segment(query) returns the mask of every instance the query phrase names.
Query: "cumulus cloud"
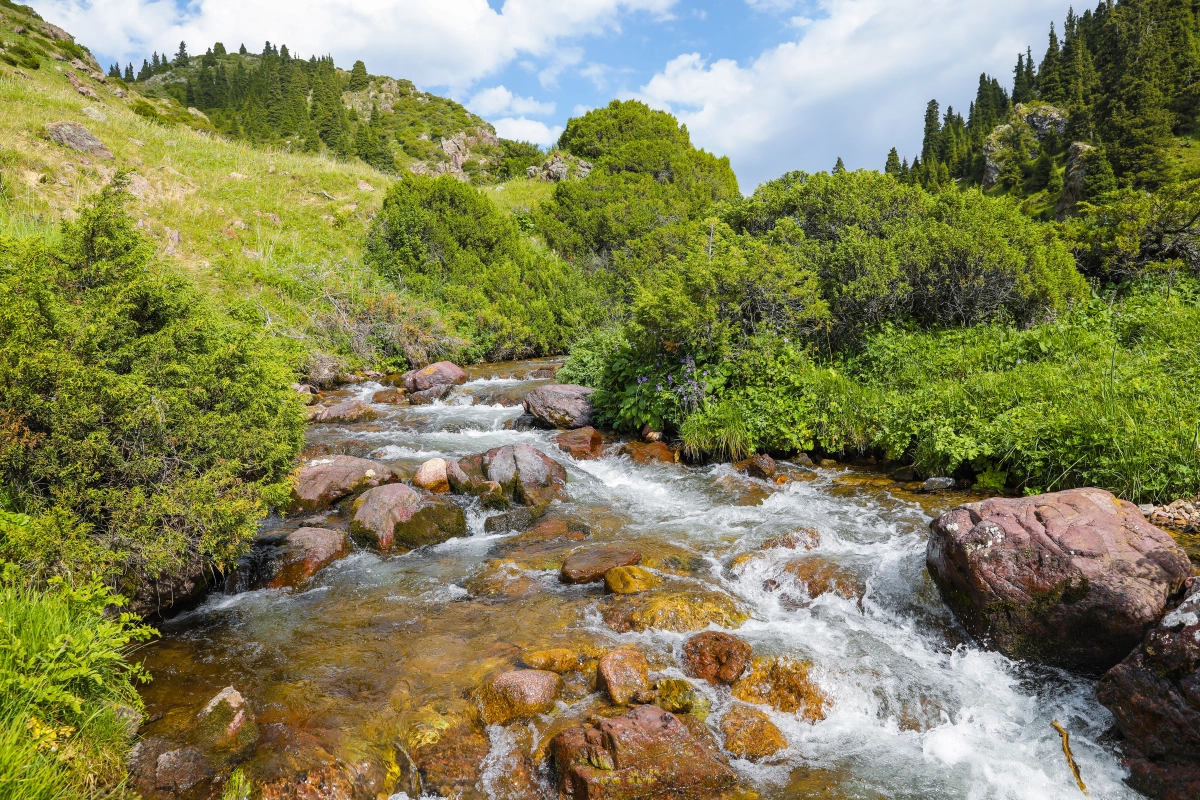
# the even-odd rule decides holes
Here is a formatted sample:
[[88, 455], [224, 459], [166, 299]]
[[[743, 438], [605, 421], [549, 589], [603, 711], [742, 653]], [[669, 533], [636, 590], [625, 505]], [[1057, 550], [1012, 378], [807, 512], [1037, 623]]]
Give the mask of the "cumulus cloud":
[[[149, 51], [167, 48], [173, 53], [182, 39], [196, 49], [220, 40], [232, 48], [243, 42], [256, 52], [265, 40], [285, 44], [299, 54], [331, 54], [339, 64], [362, 58], [373, 73], [406, 76], [420, 85], [445, 86], [461, 91], [521, 57], [550, 58], [551, 82], [566, 38], [617, 30], [621, 14], [640, 11], [664, 15], [677, 0], [506, 0], [498, 12], [485, 0], [267, 0], [193, 0], [184, 4], [171, 0], [46, 0], [37, 4], [43, 16], [77, 34], [104, 58], [139, 62]], [[568, 47], [564, 52], [567, 61], [573, 56]]]
[[793, 34], [793, 39], [769, 49], [752, 61], [709, 60], [697, 53], [676, 56], [633, 95], [653, 105], [673, 112], [687, 125], [694, 141], [707, 149], [729, 155], [744, 190], [791, 169], [828, 170], [840, 155], [849, 167], [881, 168], [890, 146], [910, 156], [920, 149], [920, 118], [929, 99], [936, 98], [965, 112], [974, 95], [977, 75], [984, 70], [1006, 81], [1020, 51], [1045, 38], [1049, 17], [1044, 0], [978, 0], [969, 4], [956, 0], [823, 0], [818, 17]]
[[562, 126], [550, 126], [540, 120], [531, 120], [525, 117], [513, 118], [509, 117], [493, 120], [493, 125], [498, 135], [503, 138], [522, 141], [527, 141], [544, 146], [555, 144], [564, 129]]
[[553, 102], [542, 102], [530, 97], [523, 97], [516, 95], [504, 86], [500, 85], [477, 92], [466, 104], [471, 111], [486, 118], [502, 114], [535, 115], [549, 115], [555, 112], [557, 105]]

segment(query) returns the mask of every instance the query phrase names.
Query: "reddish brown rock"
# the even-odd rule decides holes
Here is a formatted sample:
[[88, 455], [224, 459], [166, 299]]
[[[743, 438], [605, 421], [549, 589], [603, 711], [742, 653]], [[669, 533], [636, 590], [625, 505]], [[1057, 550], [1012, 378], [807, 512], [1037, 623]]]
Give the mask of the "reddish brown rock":
[[759, 550], [780, 549], [812, 549], [820, 545], [821, 537], [820, 532], [812, 528], [803, 528], [771, 539], [765, 542], [760, 546]]
[[449, 462], [441, 458], [434, 458], [423, 463], [413, 478], [413, 485], [435, 494], [447, 493], [451, 490]]
[[625, 705], [637, 694], [649, 688], [648, 663], [643, 654], [634, 650], [615, 650], [604, 655], [598, 662], [597, 671], [598, 687], [607, 692], [614, 703], [618, 705]]
[[737, 681], [751, 661], [752, 651], [750, 645], [739, 638], [727, 633], [712, 631], [706, 631], [690, 638], [686, 643], [684, 649], [684, 661], [685, 671], [691, 676], [712, 682], [729, 685]]
[[196, 747], [189, 746], [160, 754], [156, 764], [156, 788], [163, 791], [179, 794], [210, 778], [214, 773], [214, 768], [207, 760], [202, 752]]
[[643, 464], [654, 463], [672, 464], [678, 462], [677, 453], [664, 443], [660, 441], [656, 442], [629, 442], [622, 446], [620, 454], [629, 456], [634, 462]]
[[286, 538], [285, 552], [277, 562], [277, 569], [266, 585], [270, 588], [278, 588], [300, 585], [312, 577], [321, 569], [347, 553], [346, 538], [342, 532], [327, 529], [305, 527], [292, 532]]
[[467, 382], [468, 376], [461, 368], [451, 362], [441, 361], [404, 374], [402, 381], [405, 389], [410, 393], [424, 392], [436, 387], [461, 385]]
[[1089, 672], [1101, 672], [1117, 664], [1137, 646], [1163, 613], [1169, 597], [1178, 591], [1192, 570], [1186, 553], [1164, 532], [1147, 523], [1137, 507], [1102, 490], [1089, 488], [1016, 499], [995, 498], [958, 507], [935, 520], [927, 549], [927, 564], [945, 599], [965, 626], [987, 645], [1013, 657]]
[[395, 481], [398, 477], [390, 467], [365, 459], [342, 455], [335, 455], [313, 460], [296, 472], [293, 481], [292, 499], [294, 506], [303, 511], [313, 511], [323, 509], [342, 498], [357, 492]]
[[590, 426], [592, 417], [592, 410], [590, 396], [594, 391], [590, 388], [574, 385], [551, 384], [538, 387], [527, 394], [523, 401], [523, 405], [525, 412], [535, 418], [541, 427], [553, 429], [575, 429]]
[[488, 724], [506, 724], [512, 721], [548, 712], [555, 707], [555, 702], [562, 688], [562, 679], [556, 672], [537, 669], [527, 669], [504, 673], [495, 678], [485, 687], [482, 700], [484, 721]]
[[393, 387], [376, 392], [372, 398], [372, 403], [383, 404], [398, 404], [406, 401], [406, 389]]
[[735, 465], [736, 470], [747, 474], [752, 477], [767, 480], [774, 478], [777, 472], [776, 462], [767, 454], [758, 454]]
[[408, 393], [407, 398], [412, 405], [417, 405], [432, 404], [434, 401], [442, 399], [448, 395], [455, 386], [452, 384], [440, 384], [426, 390]]
[[725, 758], [706, 742], [695, 737], [676, 716], [653, 705], [636, 707], [623, 716], [601, 721], [597, 725], [569, 728], [553, 738], [549, 748], [560, 796], [577, 800], [634, 800], [668, 797], [703, 798], [714, 796], [736, 784], [736, 777]]
[[603, 581], [605, 572], [616, 567], [640, 564], [642, 555], [639, 551], [627, 548], [609, 547], [599, 547], [571, 555], [564, 561], [560, 574], [561, 582], [576, 584], [589, 583]]
[[557, 446], [577, 460], [587, 460], [599, 458], [603, 453], [603, 443], [600, 434], [593, 427], [585, 427], [557, 434], [554, 439]]
[[1129, 782], [1135, 789], [1156, 800], [1192, 800], [1200, 796], [1200, 669], [1200, 579], [1191, 578], [1184, 602], [1147, 635], [1145, 641], [1126, 658], [1102, 677], [1097, 687], [1097, 697], [1113, 714], [1116, 725], [1123, 735], [1122, 751], [1125, 763], [1131, 774]]
[[347, 400], [325, 409], [317, 415], [315, 421], [322, 423], [343, 423], [350, 424], [369, 421], [374, 419], [378, 416], [368, 403], [356, 398]]
[[393, 484], [368, 490], [356, 500], [353, 507], [354, 515], [351, 524], [351, 534], [362, 543], [385, 552], [397, 547], [408, 549], [437, 544], [466, 533], [465, 513], [462, 508], [448, 501], [427, 495], [423, 496], [404, 484]]
[[814, 555], [788, 562], [783, 569], [805, 587], [811, 599], [815, 599], [827, 593], [835, 594], [847, 600], [857, 600], [861, 598], [865, 588], [864, 582], [854, 571], [819, 556]]
[[720, 728], [725, 737], [725, 748], [734, 756], [752, 761], [759, 761], [771, 756], [787, 747], [787, 740], [779, 729], [770, 720], [765, 713], [751, 706], [736, 703], [721, 719]]

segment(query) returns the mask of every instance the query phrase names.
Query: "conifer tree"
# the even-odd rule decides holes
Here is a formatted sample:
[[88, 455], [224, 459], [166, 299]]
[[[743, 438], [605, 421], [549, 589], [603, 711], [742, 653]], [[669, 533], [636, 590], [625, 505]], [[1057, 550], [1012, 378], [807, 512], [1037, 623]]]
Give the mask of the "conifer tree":
[[137, 79], [138, 81], [142, 81], [146, 80], [153, 75], [153, 71], [148, 61], [144, 59], [142, 67], [138, 74]]
[[248, 52], [244, 44], [244, 43], [240, 45], [239, 50], [239, 54], [244, 56], [248, 54]]
[[128, 83], [133, 83], [135, 79], [132, 62], [128, 62], [124, 74], [124, 80]]
[[1012, 95], [1013, 104], [1029, 102], [1034, 96], [1034, 87], [1029, 83], [1024, 54], [1018, 54], [1018, 60], [1014, 72], [1014, 79]]
[[160, 69], [160, 60], [158, 55], [156, 51], [152, 55], [151, 65], [151, 69], [154, 74], [158, 73]]
[[369, 77], [366, 69], [365, 64], [362, 60], [358, 60], [354, 64], [350, 74], [349, 82], [347, 88], [351, 92], [359, 91], [368, 87], [369, 83]]
[[842, 174], [846, 172], [846, 169], [842, 158], [839, 156], [833, 169], [833, 175]]
[[223, 57], [227, 55], [226, 47], [220, 42], [216, 42], [212, 49], [214, 54], [219, 57]]
[[1039, 70], [1039, 90], [1041, 99], [1052, 104], [1061, 104], [1065, 99], [1064, 89], [1061, 79], [1061, 54], [1059, 42], [1053, 23], [1051, 23], [1048, 48]]
[[108, 77], [117, 78], [121, 78], [121, 73], [119, 68], [116, 63], [111, 64], [107, 74]]
[[898, 178], [904, 170], [904, 166], [901, 161], [896, 148], [892, 147], [888, 155], [885, 166], [885, 174], [891, 175]]
[[173, 62], [173, 66], [178, 67], [185, 67], [188, 65], [189, 57], [187, 51], [185, 42], [181, 41], [176, 55]]
[[937, 152], [938, 138], [941, 128], [939, 113], [939, 105], [936, 99], [928, 102], [925, 118], [923, 140], [921, 157], [927, 161]]

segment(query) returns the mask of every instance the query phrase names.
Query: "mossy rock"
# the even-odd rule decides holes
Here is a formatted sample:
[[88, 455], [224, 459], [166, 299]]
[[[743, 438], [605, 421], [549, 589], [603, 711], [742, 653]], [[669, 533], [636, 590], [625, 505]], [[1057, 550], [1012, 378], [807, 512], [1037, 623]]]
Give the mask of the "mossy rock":
[[723, 628], [737, 628], [750, 618], [744, 609], [730, 596], [715, 591], [684, 590], [612, 596], [602, 610], [604, 621], [616, 632], [659, 630], [684, 633], [702, 630], [712, 625]]

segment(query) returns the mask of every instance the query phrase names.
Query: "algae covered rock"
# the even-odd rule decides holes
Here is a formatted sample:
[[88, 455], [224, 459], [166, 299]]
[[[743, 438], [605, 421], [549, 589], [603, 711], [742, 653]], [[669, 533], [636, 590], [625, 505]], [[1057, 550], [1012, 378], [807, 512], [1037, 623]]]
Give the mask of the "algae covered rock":
[[712, 625], [724, 628], [737, 628], [750, 617], [735, 599], [721, 592], [695, 589], [673, 591], [668, 590], [629, 595], [617, 595], [609, 597], [601, 610], [605, 623], [617, 633], [633, 631], [660, 630], [684, 633], [702, 630]]
[[244, 697], [232, 685], [223, 689], [208, 702], [197, 718], [196, 726], [190, 737], [193, 744], [201, 748], [210, 761], [218, 764], [222, 761], [235, 762], [244, 760], [252, 754], [259, 738], [259, 732], [254, 715]]
[[458, 465], [465, 476], [467, 485], [476, 487], [487, 481], [492, 481], [500, 486], [504, 496], [508, 501], [536, 507], [544, 506], [562, 494], [565, 488], [567, 476], [563, 466], [527, 443], [508, 445], [459, 460]]
[[636, 707], [623, 716], [565, 730], [552, 739], [549, 750], [560, 796], [583, 800], [639, 800], [643, 798], [682, 797], [698, 799], [716, 796], [736, 783], [736, 776], [723, 756], [705, 741], [697, 737], [674, 715], [653, 705]]
[[715, 631], [706, 631], [690, 638], [686, 643], [684, 649], [684, 661], [685, 671], [694, 677], [714, 683], [733, 684], [742, 674], [751, 661], [752, 651], [750, 645], [732, 634]]
[[600, 659], [597, 668], [598, 685], [607, 692], [614, 703], [618, 705], [624, 705], [649, 686], [649, 665], [644, 655], [636, 650], [620, 649], [606, 654]]
[[629, 456], [634, 462], [644, 464], [654, 463], [673, 464], [678, 461], [678, 454], [662, 441], [655, 442], [630, 442], [622, 446], [620, 454]]
[[560, 575], [561, 580], [565, 583], [581, 584], [601, 581], [609, 570], [619, 567], [635, 565], [641, 561], [641, 553], [634, 549], [615, 547], [595, 547], [569, 556], [563, 563]]
[[926, 555], [927, 567], [947, 603], [967, 629], [985, 644], [1010, 656], [1088, 672], [1099, 672], [1116, 665], [1136, 647], [1164, 613], [1167, 602], [1192, 572], [1186, 553], [1170, 536], [1147, 522], [1137, 507], [1101, 490], [1088, 488], [1022, 498], [994, 498], [957, 507], [934, 521]]
[[421, 465], [413, 479], [413, 485], [434, 494], [446, 493], [451, 491], [451, 484], [449, 475], [451, 471], [450, 462], [441, 458], [432, 458]]
[[351, 533], [360, 543], [385, 551], [398, 547], [409, 549], [440, 543], [466, 534], [465, 514], [462, 508], [449, 501], [431, 496], [423, 496], [404, 484], [392, 484], [368, 490], [356, 500], [353, 506], [354, 516], [351, 523]]
[[483, 716], [485, 723], [503, 725], [515, 720], [526, 718], [552, 710], [562, 687], [562, 678], [555, 672], [546, 670], [530, 669], [502, 673], [486, 685], [482, 694]]
[[644, 568], [632, 565], [615, 567], [604, 573], [604, 580], [608, 591], [617, 594], [633, 594], [650, 590], [659, 587], [662, 582], [660, 578], [652, 572]]
[[581, 662], [580, 653], [570, 648], [549, 648], [551, 649], [533, 650], [524, 652], [521, 657], [522, 663], [534, 670], [547, 670], [559, 674], [579, 669]]
[[725, 749], [735, 756], [752, 761], [758, 761], [768, 758], [787, 747], [787, 740], [777, 726], [760, 710], [749, 705], [735, 704], [721, 719], [720, 727], [725, 739]]
[[805, 587], [811, 599], [815, 599], [830, 592], [848, 600], [858, 600], [862, 597], [865, 587], [864, 582], [854, 571], [819, 556], [809, 556], [788, 562], [784, 567], [784, 571], [792, 576], [797, 582]]
[[671, 678], [661, 680], [656, 683], [654, 691], [654, 704], [667, 711], [677, 714], [686, 714], [701, 710], [705, 705], [704, 701], [687, 680]]
[[811, 665], [807, 663], [785, 658], [755, 658], [748, 671], [732, 687], [733, 697], [751, 703], [768, 705], [784, 713], [798, 713], [801, 719], [813, 723], [825, 719], [830, 701], [810, 675]]

